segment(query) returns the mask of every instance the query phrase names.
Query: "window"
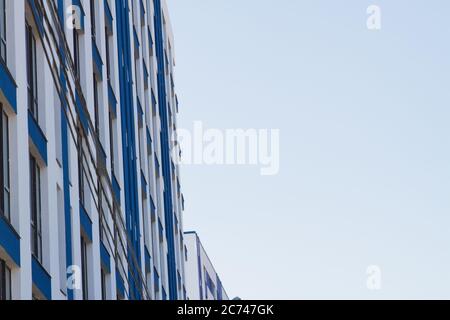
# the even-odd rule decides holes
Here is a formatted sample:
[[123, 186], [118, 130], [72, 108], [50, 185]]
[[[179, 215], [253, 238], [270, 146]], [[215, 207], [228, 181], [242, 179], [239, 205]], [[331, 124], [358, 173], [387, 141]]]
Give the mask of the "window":
[[62, 167], [62, 157], [63, 159], [62, 152], [62, 140], [63, 142], [62, 135], [62, 114], [64, 111], [62, 107], [61, 109], [61, 100], [58, 93], [58, 91], [55, 87], [54, 94], [54, 108], [55, 112], [54, 113], [55, 133], [55, 137], [56, 159], [59, 166]]
[[61, 291], [65, 294], [67, 294], [67, 288], [66, 259], [66, 236], [65, 219], [64, 196], [62, 188], [61, 189], [57, 184], [56, 188], [57, 200], [57, 209], [58, 235], [59, 247], [58, 245], [59, 253], [59, 261], [62, 261], [59, 264], [60, 277], [59, 278], [59, 283]]
[[111, 168], [113, 175], [115, 171], [115, 160], [114, 147], [115, 143], [114, 134], [114, 115], [112, 111], [110, 109], [109, 114], [109, 124], [110, 144], [110, 152]]
[[139, 155], [139, 159], [140, 165], [143, 171], [144, 171], [145, 165], [145, 158], [144, 154], [145, 146], [145, 136], [144, 125], [143, 116], [139, 116], [138, 125], [138, 141]]
[[94, 42], [95, 44], [96, 33], [96, 29], [95, 12], [95, 2], [97, 1], [90, 1], [91, 25], [91, 35]]
[[107, 300], [107, 296], [106, 281], [106, 276], [105, 272], [102, 267], [101, 272], [101, 282], [102, 296], [102, 300]]
[[[107, 225], [105, 222], [105, 212], [103, 202], [103, 190], [101, 181], [99, 180], [97, 184], [98, 194], [98, 198], [99, 218], [99, 231], [100, 239], [103, 243], [107, 243], [106, 238], [107, 234], [105, 232]], [[107, 208], [106, 211], [108, 210]]]
[[37, 122], [39, 121], [38, 106], [37, 74], [36, 48], [36, 42], [31, 25], [26, 24], [26, 48], [27, 70], [28, 98], [28, 108], [30, 112], [34, 118]]
[[108, 36], [108, 31], [107, 27], [105, 31], [106, 37], [106, 42], [105, 40], [106, 50], [106, 66], [107, 78], [109, 82], [111, 78], [111, 71], [110, 52], [110, 36]]
[[8, 117], [3, 109], [3, 105], [0, 103], [0, 112], [1, 116], [0, 125], [0, 152], [1, 156], [0, 167], [0, 182], [3, 187], [3, 190], [0, 190], [0, 215], [4, 217], [10, 222], [10, 189], [9, 154], [9, 132]]
[[155, 299], [157, 299], [159, 291], [160, 291], [159, 276], [156, 269], [154, 267], [154, 293]]
[[94, 117], [95, 124], [94, 122], [95, 128], [96, 133], [98, 137], [99, 139], [100, 137], [100, 116], [99, 103], [99, 99], [98, 84], [95, 73], [93, 75], [93, 84], [94, 104]]
[[86, 208], [85, 203], [86, 205], [85, 192], [85, 173], [83, 165], [84, 164], [83, 155], [84, 155], [83, 150], [83, 141], [81, 129], [79, 129], [78, 138], [78, 163], [79, 175], [78, 173], [79, 181], [79, 197], [81, 205], [85, 208]]
[[6, 65], [7, 60], [6, 41], [6, 0], [0, 0], [0, 61], [4, 64]]
[[74, 59], [75, 75], [77, 79], [80, 79], [80, 41], [78, 33], [76, 29], [77, 28], [74, 28], [73, 33], [73, 41]]
[[142, 198], [141, 196], [142, 202], [142, 215], [143, 233], [144, 241], [146, 248], [151, 248], [151, 242], [150, 235], [151, 237], [150, 224], [150, 220], [148, 215], [147, 198], [147, 194], [145, 190], [142, 190]]
[[10, 270], [4, 261], [0, 259], [0, 300], [11, 300], [11, 272]]
[[40, 169], [38, 164], [35, 158], [30, 154], [30, 190], [31, 212], [31, 245], [32, 253], [36, 259], [40, 262], [42, 262], [42, 236], [41, 213], [41, 199], [40, 176]]
[[82, 236], [81, 239], [81, 264], [82, 278], [82, 282], [83, 300], [87, 300], [89, 299], [88, 290], [88, 270], [87, 261], [88, 263], [87, 256], [87, 244], [84, 238]]

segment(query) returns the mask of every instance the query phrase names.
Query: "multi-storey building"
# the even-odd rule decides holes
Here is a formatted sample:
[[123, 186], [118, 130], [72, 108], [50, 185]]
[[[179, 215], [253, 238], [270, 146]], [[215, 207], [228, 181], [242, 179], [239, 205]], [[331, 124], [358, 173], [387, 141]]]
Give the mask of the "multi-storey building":
[[196, 232], [185, 232], [185, 239], [186, 248], [185, 257], [185, 262], [187, 295], [189, 300], [230, 300], [215, 269], [206, 252]]
[[164, 0], [0, 0], [0, 179], [3, 189], [0, 193], [0, 299], [185, 299], [183, 219], [183, 197], [181, 193], [179, 169], [173, 156], [179, 152], [177, 142], [173, 138], [177, 123], [178, 102], [174, 90], [174, 49], [167, 8]]

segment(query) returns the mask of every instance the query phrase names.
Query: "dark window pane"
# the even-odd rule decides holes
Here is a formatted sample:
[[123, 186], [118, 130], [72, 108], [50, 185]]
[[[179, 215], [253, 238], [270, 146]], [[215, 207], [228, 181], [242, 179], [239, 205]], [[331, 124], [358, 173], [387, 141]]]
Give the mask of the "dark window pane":
[[6, 262], [0, 259], [0, 300], [11, 300], [11, 272], [7, 265], [6, 266]]
[[37, 100], [38, 96], [37, 87], [37, 71], [36, 48], [36, 42], [31, 25], [26, 24], [26, 48], [27, 70], [28, 98], [28, 107], [32, 115], [37, 122], [39, 120]]
[[3, 190], [0, 191], [0, 214], [4, 216], [9, 222], [10, 218], [10, 188], [9, 165], [9, 133], [8, 118], [6, 114], [3, 110], [3, 107], [0, 103], [0, 112], [1, 116], [0, 123], [0, 152], [1, 156], [0, 165], [0, 185], [3, 186]]
[[31, 244], [32, 252], [36, 259], [41, 262], [42, 260], [42, 238], [41, 211], [41, 199], [40, 176], [40, 170], [37, 162], [35, 158], [30, 155], [30, 195], [31, 217]]
[[6, 65], [7, 58], [6, 33], [6, 1], [4, 0], [0, 0], [0, 58], [1, 62], [5, 64]]

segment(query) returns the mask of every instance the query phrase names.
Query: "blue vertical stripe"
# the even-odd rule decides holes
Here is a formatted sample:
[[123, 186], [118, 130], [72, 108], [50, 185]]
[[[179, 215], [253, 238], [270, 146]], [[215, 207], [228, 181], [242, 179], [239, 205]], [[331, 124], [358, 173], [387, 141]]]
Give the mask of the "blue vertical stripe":
[[155, 33], [156, 55], [158, 66], [158, 72], [157, 76], [158, 86], [159, 109], [161, 118], [161, 136], [162, 158], [162, 167], [164, 183], [164, 202], [165, 216], [166, 234], [168, 249], [168, 267], [169, 289], [169, 296], [170, 300], [178, 300], [175, 253], [173, 216], [174, 216], [172, 197], [171, 167], [170, 152], [170, 144], [168, 122], [168, 105], [166, 99], [165, 72], [164, 45], [161, 0], [154, 0], [155, 18]]
[[[135, 111], [133, 98], [131, 49], [132, 41], [130, 38], [130, 25], [128, 0], [116, 0], [118, 41], [118, 51], [119, 63], [124, 64], [119, 67], [121, 120], [124, 176], [125, 209], [127, 232], [132, 244], [138, 262], [141, 263], [140, 252], [139, 225], [138, 186], [138, 178], [136, 152], [135, 127], [134, 119]], [[129, 272], [130, 282], [130, 297], [137, 299], [141, 299], [140, 289], [143, 287], [138, 274], [143, 268], [141, 265], [139, 271], [133, 263], [130, 253], [128, 258], [130, 266]], [[136, 286], [136, 281], [139, 288]]]

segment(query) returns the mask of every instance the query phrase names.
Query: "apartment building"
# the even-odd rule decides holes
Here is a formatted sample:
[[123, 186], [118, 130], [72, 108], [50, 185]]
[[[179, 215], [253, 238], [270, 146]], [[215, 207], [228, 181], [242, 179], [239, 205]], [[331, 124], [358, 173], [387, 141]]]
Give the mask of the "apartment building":
[[135, 299], [174, 300], [186, 298], [183, 222], [183, 197], [181, 190], [179, 169], [173, 156], [179, 153], [179, 145], [173, 137], [177, 126], [178, 101], [175, 93], [174, 76], [174, 46], [167, 7], [164, 0], [0, 0], [0, 181], [4, 188], [0, 195], [0, 300], [5, 299]]
[[187, 295], [189, 300], [230, 300], [215, 269], [204, 248], [197, 233], [195, 232], [185, 232], [185, 243], [186, 247], [185, 254], [185, 261], [186, 279]]

